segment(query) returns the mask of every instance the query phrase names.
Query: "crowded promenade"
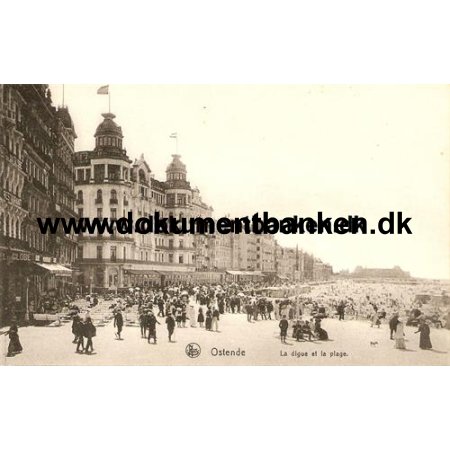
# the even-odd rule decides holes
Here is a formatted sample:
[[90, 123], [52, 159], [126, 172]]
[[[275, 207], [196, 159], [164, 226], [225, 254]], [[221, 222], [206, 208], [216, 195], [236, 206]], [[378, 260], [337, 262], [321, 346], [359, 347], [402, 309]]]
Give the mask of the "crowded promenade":
[[[120, 294], [78, 296], [71, 301], [62, 302], [59, 314], [50, 315], [51, 323], [34, 321], [32, 326], [2, 328], [2, 350], [7, 364], [119, 364], [312, 364], [448, 364], [450, 348], [449, 302], [442, 285], [383, 283], [368, 283], [340, 280], [336, 282], [309, 285], [241, 283], [190, 286], [174, 285], [163, 288], [136, 287]], [[194, 343], [202, 349], [198, 359], [186, 355], [186, 347]]]

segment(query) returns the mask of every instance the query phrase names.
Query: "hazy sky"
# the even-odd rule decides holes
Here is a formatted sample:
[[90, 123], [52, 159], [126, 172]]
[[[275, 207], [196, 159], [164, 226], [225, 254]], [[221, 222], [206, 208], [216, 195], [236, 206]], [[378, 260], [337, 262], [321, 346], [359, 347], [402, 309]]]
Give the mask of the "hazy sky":
[[[450, 88], [446, 86], [367, 86], [188, 85], [111, 85], [111, 109], [123, 131], [128, 154], [133, 160], [143, 153], [157, 179], [165, 179], [165, 169], [175, 151], [175, 141], [168, 136], [174, 131], [179, 134], [179, 152], [187, 166], [189, 182], [200, 188], [204, 201], [214, 207], [216, 216], [228, 213], [239, 216], [265, 210], [277, 217], [316, 215], [319, 210], [332, 217], [354, 214], [365, 216], [371, 225], [390, 211], [401, 211], [411, 219], [412, 235], [319, 235], [276, 236], [280, 244], [300, 247], [331, 263], [335, 270], [352, 269], [357, 265], [372, 267], [390, 267], [399, 265], [416, 276], [450, 278], [450, 220]], [[99, 85], [65, 85], [65, 102], [71, 112], [77, 133], [76, 150], [92, 149], [95, 129], [101, 119], [100, 113], [108, 111], [108, 97], [95, 94]], [[62, 104], [62, 85], [51, 85], [54, 103]]]

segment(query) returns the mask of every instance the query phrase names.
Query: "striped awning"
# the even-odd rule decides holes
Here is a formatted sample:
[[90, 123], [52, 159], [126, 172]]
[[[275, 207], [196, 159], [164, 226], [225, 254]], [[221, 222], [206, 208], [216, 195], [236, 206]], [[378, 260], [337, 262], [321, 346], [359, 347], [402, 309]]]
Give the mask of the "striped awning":
[[35, 262], [34, 264], [40, 268], [49, 272], [52, 274], [60, 276], [71, 276], [73, 271], [70, 269], [62, 265], [54, 263], [39, 263]]

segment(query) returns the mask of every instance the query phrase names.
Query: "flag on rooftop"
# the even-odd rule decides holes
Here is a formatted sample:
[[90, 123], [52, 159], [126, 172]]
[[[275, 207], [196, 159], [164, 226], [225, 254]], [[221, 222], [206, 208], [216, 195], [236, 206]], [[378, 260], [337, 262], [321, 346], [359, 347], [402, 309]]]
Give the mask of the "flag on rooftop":
[[97, 94], [104, 95], [108, 95], [109, 93], [109, 85], [104, 85], [106, 86], [102, 86], [97, 90]]

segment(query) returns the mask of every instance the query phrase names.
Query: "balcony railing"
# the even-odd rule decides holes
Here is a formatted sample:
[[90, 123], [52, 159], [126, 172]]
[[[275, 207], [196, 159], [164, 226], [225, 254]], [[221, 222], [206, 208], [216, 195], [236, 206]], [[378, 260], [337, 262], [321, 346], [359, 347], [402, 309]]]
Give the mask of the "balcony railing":
[[111, 204], [118, 204], [118, 199], [115, 199], [111, 198], [109, 202]]
[[95, 200], [95, 204], [101, 204], [103, 203], [103, 199], [101, 198], [96, 198]]
[[0, 245], [2, 245], [8, 247], [12, 249], [29, 250], [29, 245], [26, 241], [19, 239], [7, 236], [0, 235]]

